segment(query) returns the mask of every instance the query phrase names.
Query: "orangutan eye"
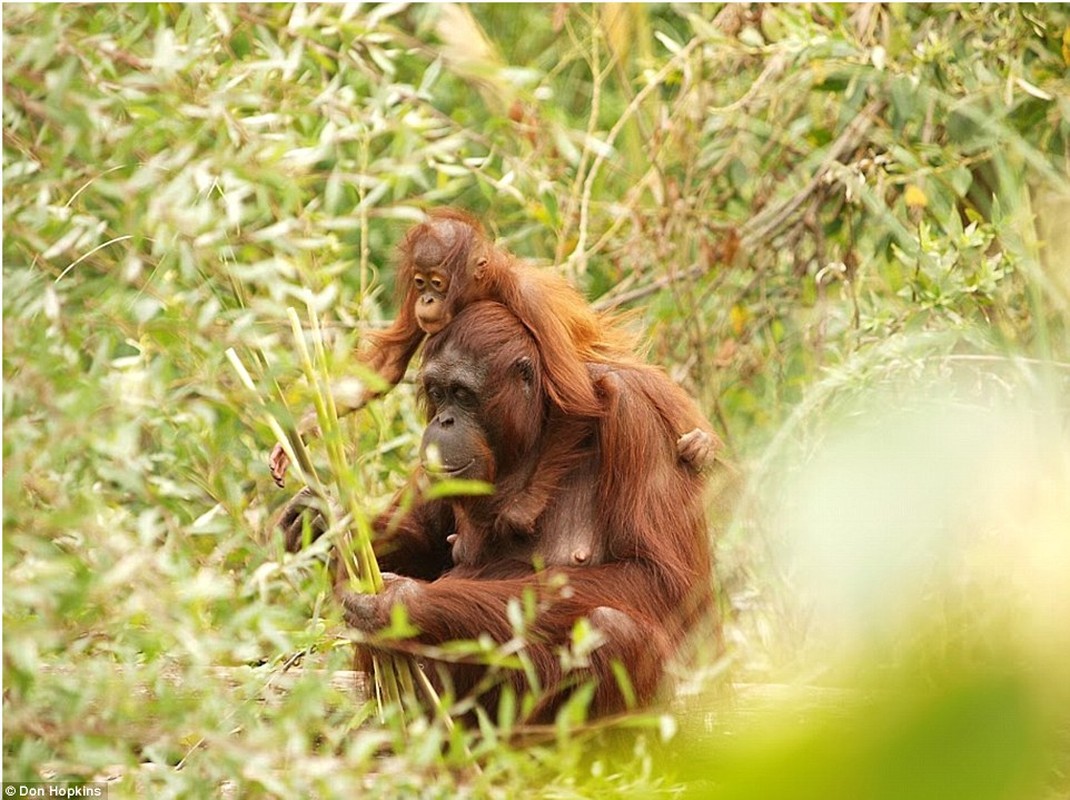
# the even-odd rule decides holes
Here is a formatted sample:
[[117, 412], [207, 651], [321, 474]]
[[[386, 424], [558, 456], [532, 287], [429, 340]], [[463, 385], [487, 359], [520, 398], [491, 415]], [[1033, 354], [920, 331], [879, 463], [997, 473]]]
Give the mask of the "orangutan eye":
[[444, 292], [446, 288], [447, 284], [446, 280], [441, 276], [433, 276], [431, 279], [431, 285], [434, 290], [440, 292]]
[[476, 400], [476, 394], [466, 387], [457, 385], [454, 388], [453, 392], [456, 403], [462, 407], [467, 408], [474, 408]]
[[421, 275], [416, 275], [413, 280], [415, 288], [419, 291], [423, 291], [426, 285], [426, 279]]

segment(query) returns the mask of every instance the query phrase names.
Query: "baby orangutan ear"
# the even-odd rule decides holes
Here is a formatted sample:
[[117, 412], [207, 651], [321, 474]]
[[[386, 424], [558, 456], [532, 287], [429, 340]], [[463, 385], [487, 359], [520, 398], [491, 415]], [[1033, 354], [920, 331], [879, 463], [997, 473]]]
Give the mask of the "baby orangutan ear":
[[475, 263], [473, 273], [473, 279], [476, 281], [481, 281], [484, 279], [487, 265], [490, 262], [486, 256], [480, 256]]

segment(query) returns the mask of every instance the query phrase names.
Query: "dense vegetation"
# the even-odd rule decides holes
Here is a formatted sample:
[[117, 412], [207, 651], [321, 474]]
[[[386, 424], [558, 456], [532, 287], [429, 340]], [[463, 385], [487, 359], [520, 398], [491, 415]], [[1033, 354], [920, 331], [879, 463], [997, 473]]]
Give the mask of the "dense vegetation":
[[[3, 481], [4, 781], [117, 779], [111, 797], [282, 796], [603, 796], [606, 792], [734, 797], [1057, 797], [1070, 790], [1069, 600], [1070, 388], [1070, 15], [1065, 6], [883, 5], [418, 6], [104, 5], [4, 6]], [[600, 306], [630, 308], [651, 339], [650, 355], [694, 394], [724, 437], [735, 475], [716, 480], [712, 497], [731, 662], [688, 667], [740, 685], [735, 695], [691, 685], [675, 716], [649, 716], [608, 734], [562, 725], [527, 747], [492, 726], [465, 736], [436, 722], [385, 721], [325, 676], [350, 662], [325, 570], [313, 557], [286, 557], [268, 522], [283, 498], [265, 469], [272, 433], [224, 354], [232, 347], [251, 365], [262, 351], [296, 403], [304, 398], [285, 308], [312, 305], [333, 331], [332, 370], [347, 375], [362, 328], [391, 317], [391, 248], [422, 208], [446, 203], [473, 211], [510, 250], [566, 272]], [[354, 474], [371, 510], [382, 506], [414, 462], [421, 422], [407, 386], [350, 422]]]

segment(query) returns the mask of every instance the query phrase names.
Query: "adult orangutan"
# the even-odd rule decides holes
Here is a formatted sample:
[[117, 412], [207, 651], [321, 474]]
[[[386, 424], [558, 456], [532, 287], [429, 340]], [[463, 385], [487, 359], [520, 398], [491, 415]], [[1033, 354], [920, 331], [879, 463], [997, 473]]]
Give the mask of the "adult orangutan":
[[[459, 211], [444, 208], [431, 213], [428, 221], [412, 227], [401, 244], [397, 283], [399, 313], [394, 323], [385, 331], [369, 334], [369, 345], [360, 358], [392, 387], [400, 381], [425, 336], [439, 332], [470, 303], [489, 298], [505, 305], [532, 335], [545, 369], [544, 389], [559, 408], [571, 415], [595, 417], [603, 413], [586, 364], [631, 362], [636, 349], [634, 339], [605, 315], [596, 314], [568, 282], [554, 273], [526, 266], [488, 240], [477, 221]], [[688, 469], [698, 471], [712, 460], [718, 441], [701, 415], [691, 429], [666, 431], [671, 441], [677, 442], [680, 461]], [[553, 488], [544, 477], [531, 491], [516, 499], [513, 527], [530, 530]], [[350, 389], [334, 393], [340, 415], [362, 407], [373, 393]], [[273, 449], [268, 461], [275, 483], [282, 485], [289, 460], [280, 444]], [[317, 434], [315, 411], [310, 411], [298, 422], [298, 434], [305, 436]], [[555, 472], [552, 466], [543, 475]]]
[[[430, 500], [403, 512], [396, 507], [375, 522], [375, 550], [382, 569], [391, 573], [381, 594], [340, 593], [347, 623], [371, 635], [388, 624], [394, 604], [403, 605], [423, 645], [488, 636], [503, 644], [517, 635], [507, 610], [509, 602], [532, 592], [536, 611], [523, 635], [542, 697], [527, 721], [549, 721], [578, 679], [596, 682], [590, 712], [599, 716], [652, 702], [663, 680], [665, 667], [694, 623], [713, 616], [711, 569], [701, 476], [679, 468], [674, 432], [697, 425], [700, 415], [689, 398], [658, 369], [644, 365], [592, 366], [588, 375], [601, 416], [568, 415], [551, 390], [550, 372], [534, 336], [505, 306], [485, 301], [466, 306], [446, 328], [428, 340], [418, 382], [428, 418], [421, 449], [436, 448], [446, 475], [491, 481], [495, 494]], [[558, 491], [529, 536], [501, 529], [496, 521], [530, 482], [547, 449], [557, 449]], [[587, 618], [603, 640], [584, 669], [565, 673], [560, 656], [580, 618]], [[436, 674], [463, 698], [488, 678], [486, 665], [452, 663]], [[280, 518], [289, 550], [300, 548], [305, 497], [298, 495]], [[508, 671], [500, 677], [520, 691], [532, 688], [524, 671]], [[494, 705], [499, 687], [482, 694], [482, 703]], [[405, 646], [383, 640], [371, 646], [386, 650]]]

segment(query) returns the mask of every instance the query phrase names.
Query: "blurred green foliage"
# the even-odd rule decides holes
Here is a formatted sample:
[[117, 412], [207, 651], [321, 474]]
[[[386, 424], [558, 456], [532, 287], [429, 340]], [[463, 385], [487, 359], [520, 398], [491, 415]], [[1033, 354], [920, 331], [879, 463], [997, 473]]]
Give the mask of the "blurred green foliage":
[[[600, 796], [617, 793], [742, 797], [1055, 797], [1070, 789], [1065, 692], [1067, 639], [1057, 624], [1017, 643], [1007, 594], [971, 584], [962, 611], [913, 638], [902, 631], [824, 676], [877, 701], [842, 700], [816, 711], [788, 703], [751, 717], [745, 701], [682, 717], [681, 732], [664, 745], [665, 720], [604, 751], [584, 732], [518, 751], [487, 732], [466, 741], [483, 770], [467, 768], [463, 746], [437, 723], [361, 725], [369, 711], [314, 672], [277, 691], [275, 681], [297, 654], [316, 670], [346, 669], [349, 655], [319, 560], [284, 556], [267, 523], [281, 500], [264, 468], [272, 437], [223, 356], [227, 347], [270, 354], [272, 373], [302, 397], [284, 309], [310, 300], [334, 330], [333, 369], [346, 375], [361, 330], [391, 317], [392, 247], [422, 208], [450, 203], [473, 211], [515, 253], [564, 270], [600, 305], [635, 307], [652, 340], [651, 356], [701, 400], [749, 482], [722, 538], [720, 571], [740, 678], [769, 681], [812, 628], [792, 570], [767, 566], [780, 539], [768, 491], [820, 449], [846, 408], [879, 420], [880, 405], [851, 406], [876, 388], [891, 389], [890, 408], [914, 405], [914, 386], [947, 386], [953, 403], [975, 407], [990, 394], [1039, 409], [1040, 437], [1065, 445], [1070, 284], [1070, 14], [1065, 6], [999, 5], [172, 5], [5, 5], [3, 16], [4, 780], [121, 778], [112, 796], [189, 797], [232, 791], [241, 796]], [[371, 508], [383, 504], [411, 465], [421, 424], [405, 386], [350, 423], [358, 471]], [[1055, 512], [1028, 529], [1041, 535], [1036, 564], [1065, 564], [1065, 524]], [[1035, 577], [1031, 560], [1017, 589], [1046, 599], [1024, 610], [1070, 617], [1066, 595]], [[1070, 490], [1059, 449], [1032, 484]], [[925, 669], [953, 641], [963, 650]], [[840, 467], [863, 472], [872, 464], [856, 457]]]

